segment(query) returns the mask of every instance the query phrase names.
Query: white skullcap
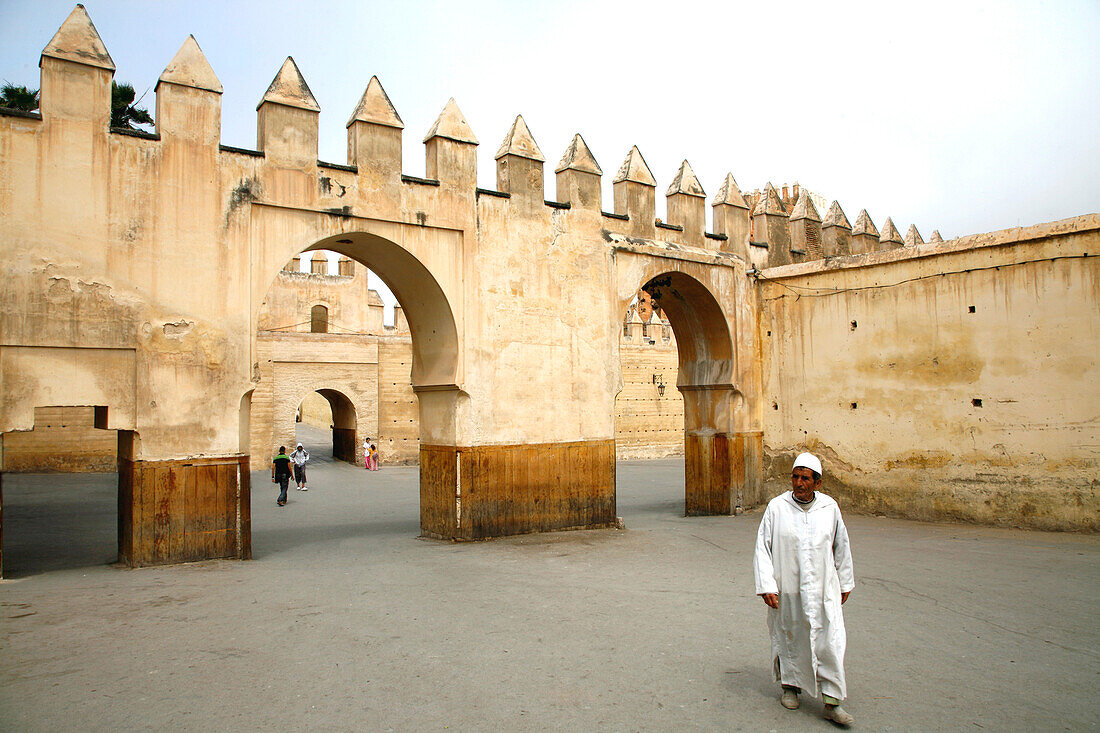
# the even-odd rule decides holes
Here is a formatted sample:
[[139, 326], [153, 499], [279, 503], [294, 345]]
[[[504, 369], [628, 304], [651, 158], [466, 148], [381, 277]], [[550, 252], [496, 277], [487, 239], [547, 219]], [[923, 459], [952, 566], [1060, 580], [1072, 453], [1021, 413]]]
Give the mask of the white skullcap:
[[810, 453], [805, 452], [798, 455], [794, 462], [793, 468], [797, 468], [801, 467], [806, 468], [819, 475], [823, 474], [821, 462], [817, 457]]

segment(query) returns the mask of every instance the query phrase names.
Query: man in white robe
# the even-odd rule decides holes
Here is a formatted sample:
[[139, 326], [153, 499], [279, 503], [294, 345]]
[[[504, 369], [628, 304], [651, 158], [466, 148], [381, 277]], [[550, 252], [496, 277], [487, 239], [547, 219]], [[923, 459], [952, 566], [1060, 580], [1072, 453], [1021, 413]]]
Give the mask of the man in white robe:
[[792, 471], [792, 490], [772, 499], [764, 512], [758, 533], [754, 558], [755, 590], [767, 606], [774, 672], [783, 689], [781, 702], [787, 709], [797, 709], [801, 692], [823, 697], [825, 718], [841, 725], [850, 725], [855, 719], [839, 706], [847, 694], [843, 666], [846, 638], [841, 607], [855, 585], [848, 535], [836, 500], [819, 492], [822, 470], [820, 460], [808, 452], [797, 456]]

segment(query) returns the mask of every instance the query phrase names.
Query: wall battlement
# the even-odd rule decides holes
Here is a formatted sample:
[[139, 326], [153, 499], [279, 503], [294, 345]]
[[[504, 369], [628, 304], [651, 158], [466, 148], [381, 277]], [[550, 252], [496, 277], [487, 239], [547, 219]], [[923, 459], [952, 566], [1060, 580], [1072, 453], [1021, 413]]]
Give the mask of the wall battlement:
[[[240, 196], [259, 202], [278, 197], [288, 187], [337, 217], [361, 215], [360, 205], [367, 193], [390, 192], [394, 201], [416, 201], [422, 225], [433, 199], [493, 210], [507, 210], [509, 216], [546, 218], [563, 209], [599, 215], [605, 228], [632, 236], [733, 253], [758, 268], [921, 244], [924, 240], [913, 225], [903, 239], [888, 217], [881, 234], [869, 220], [857, 234], [835, 200], [822, 221], [825, 198], [798, 185], [767, 186], [744, 196], [730, 173], [711, 202], [713, 232], [706, 231], [705, 190], [685, 159], [665, 192], [667, 222], [655, 217], [656, 180], [637, 146], [631, 148], [613, 180], [613, 211], [602, 211], [601, 186], [602, 170], [580, 134], [576, 134], [556, 167], [556, 199], [547, 199], [543, 181], [544, 156], [522, 116], [517, 116], [495, 154], [498, 191], [478, 189], [476, 148], [480, 143], [454, 99], [449, 99], [424, 138], [426, 178], [401, 173], [403, 121], [377, 77], [372, 76], [347, 121], [347, 163], [324, 162], [317, 158], [321, 109], [292, 57], [287, 57], [257, 106], [257, 139], [254, 151], [220, 145], [221, 84], [194, 37], [189, 35], [162, 72], [155, 87], [155, 133], [109, 129], [110, 82], [116, 67], [83, 6], [78, 5], [43, 51], [41, 59], [42, 113], [7, 115], [10, 124], [20, 127], [85, 124], [84, 135], [124, 135], [139, 155], [182, 143], [245, 173], [236, 184]], [[75, 74], [73, 66], [84, 68], [80, 84], [61, 83]]]

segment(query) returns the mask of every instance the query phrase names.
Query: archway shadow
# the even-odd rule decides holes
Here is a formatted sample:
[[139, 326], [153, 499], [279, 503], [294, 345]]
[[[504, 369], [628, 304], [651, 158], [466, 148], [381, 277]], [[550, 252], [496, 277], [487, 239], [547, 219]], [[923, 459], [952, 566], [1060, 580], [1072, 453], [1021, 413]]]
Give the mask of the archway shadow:
[[9, 474], [4, 474], [4, 579], [15, 579], [56, 571], [106, 566], [118, 562], [118, 473], [72, 474]]
[[393, 541], [415, 540], [420, 534], [419, 515], [408, 519], [389, 519], [373, 521], [301, 525], [289, 527], [272, 527], [253, 531], [253, 561], [277, 557], [310, 545], [338, 543], [363, 537], [369, 535], [372, 540]]

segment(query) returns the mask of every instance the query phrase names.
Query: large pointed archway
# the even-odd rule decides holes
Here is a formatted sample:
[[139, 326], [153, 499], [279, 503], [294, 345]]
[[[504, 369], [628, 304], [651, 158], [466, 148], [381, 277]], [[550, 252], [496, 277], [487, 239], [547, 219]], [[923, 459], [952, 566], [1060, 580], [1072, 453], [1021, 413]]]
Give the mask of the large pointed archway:
[[729, 514], [735, 510], [737, 498], [731, 487], [731, 464], [733, 460], [732, 421], [737, 392], [733, 384], [733, 346], [726, 317], [716, 299], [704, 285], [690, 275], [674, 271], [660, 274], [641, 286], [665, 312], [675, 334], [679, 361], [677, 387], [684, 399], [685, 507], [686, 515]]
[[684, 514], [689, 515], [733, 514], [741, 507], [757, 500], [759, 436], [743, 429], [747, 423], [745, 398], [737, 385], [738, 365], [736, 286], [728, 277], [736, 271], [728, 267], [727, 281], [689, 263], [680, 263], [677, 269], [666, 260], [638, 259], [633, 263], [642, 267], [623, 267], [618, 287], [624, 313], [638, 287], [652, 298], [653, 306], [662, 310], [674, 333], [678, 359], [676, 386], [683, 398], [685, 479]]
[[458, 330], [454, 313], [442, 286], [429, 269], [411, 252], [394, 242], [375, 234], [360, 231], [343, 233], [317, 241], [303, 251], [325, 250], [336, 252], [369, 268], [383, 281], [402, 305], [413, 339], [413, 360], [411, 376], [414, 388], [437, 388], [457, 385], [459, 378]]
[[[388, 236], [362, 230], [344, 231], [284, 249], [284, 257], [299, 257], [303, 252], [332, 251], [374, 273], [396, 297], [411, 340], [411, 357], [407, 375], [416, 396], [420, 429], [421, 527], [423, 534], [447, 537], [454, 531], [447, 521], [449, 504], [453, 503], [453, 488], [438, 486], [441, 478], [431, 458], [437, 445], [452, 449], [456, 442], [456, 418], [461, 401], [466, 398], [460, 387], [461, 367], [459, 343], [460, 323], [451, 304], [458, 290], [455, 282], [446, 280], [458, 270], [451, 261], [433, 262], [432, 257], [440, 258], [447, 252], [461, 251], [459, 247], [450, 248], [446, 232], [434, 248], [421, 227], [400, 243], [394, 240], [402, 238], [400, 229]], [[337, 405], [333, 406], [334, 452], [345, 460], [355, 460], [357, 443], [365, 436], [379, 436], [377, 413], [373, 419], [347, 419], [336, 425]], [[342, 391], [360, 411], [370, 400], [363, 400], [363, 385], [379, 378], [377, 349], [373, 358], [360, 356], [360, 361], [375, 359], [373, 373], [355, 371], [357, 364], [348, 364], [342, 380], [325, 382], [337, 391], [321, 392], [332, 405], [331, 396]], [[253, 429], [254, 464], [260, 466], [267, 459], [264, 445], [254, 438], [265, 431], [264, 425]], [[303, 333], [326, 341], [353, 337], [334, 328], [327, 333]], [[267, 292], [283, 264], [275, 261], [268, 265]], [[304, 364], [315, 356], [303, 350], [296, 358]], [[268, 432], [279, 433], [280, 412]], [[370, 349], [349, 343], [349, 348], [362, 354]], [[318, 389], [317, 374], [305, 393]], [[259, 308], [254, 308], [254, 329], [258, 329]], [[342, 318], [336, 313], [329, 313], [335, 325]], [[443, 273], [443, 281], [436, 277], [437, 271]], [[433, 265], [434, 273], [422, 259]]]

